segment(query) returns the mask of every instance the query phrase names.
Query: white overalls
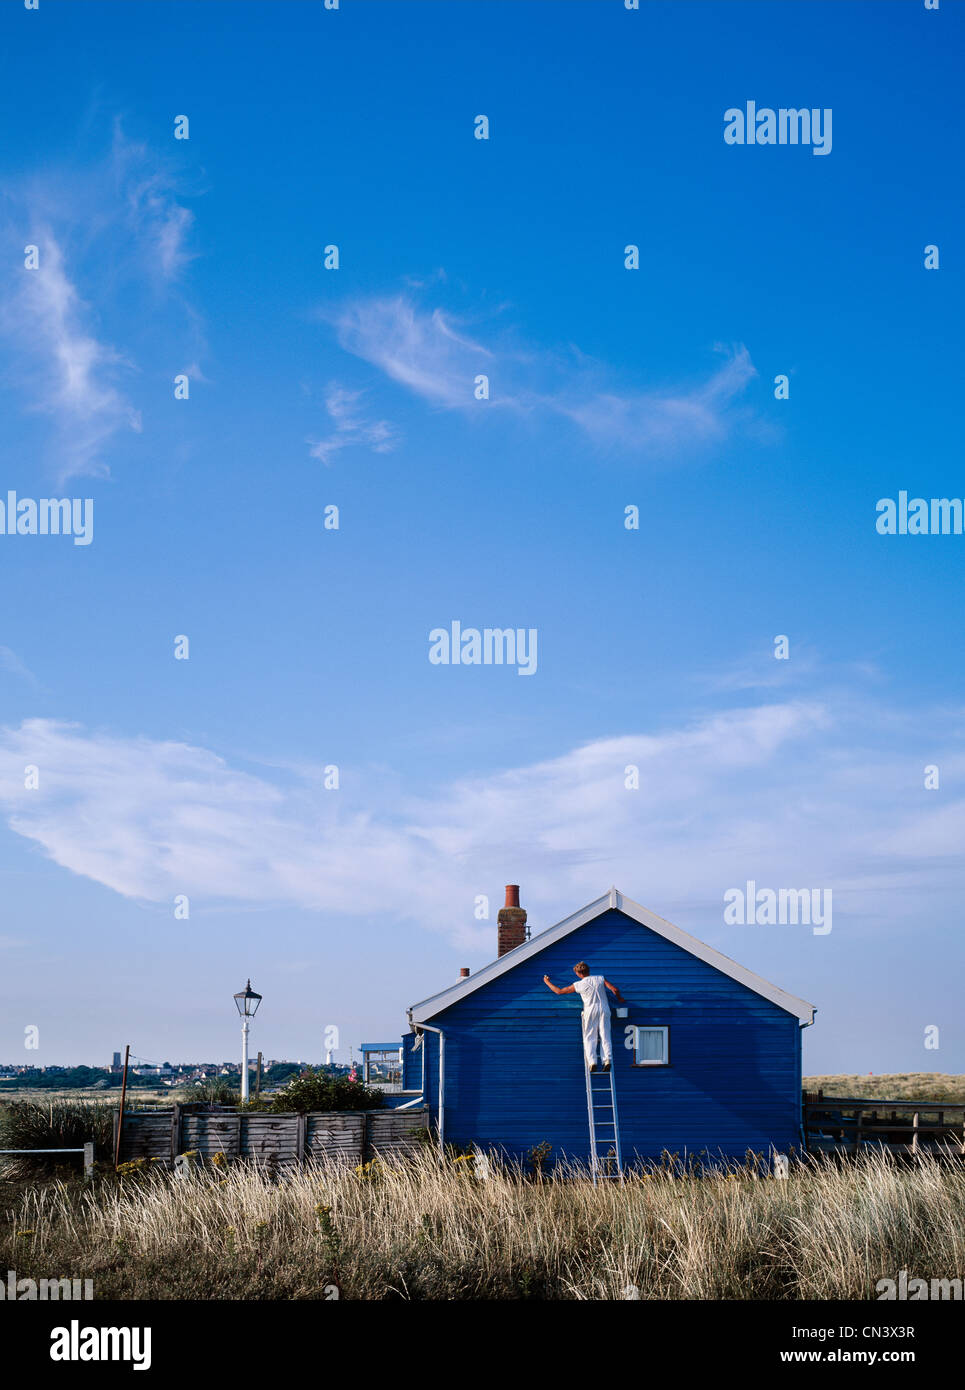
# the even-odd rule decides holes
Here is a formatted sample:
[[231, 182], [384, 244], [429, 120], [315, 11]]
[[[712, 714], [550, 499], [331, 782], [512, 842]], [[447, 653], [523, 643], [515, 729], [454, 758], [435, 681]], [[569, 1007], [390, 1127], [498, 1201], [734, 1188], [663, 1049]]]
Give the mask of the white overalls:
[[583, 1001], [582, 1022], [584, 1052], [588, 1066], [596, 1065], [598, 1040], [601, 1047], [604, 1064], [611, 1062], [610, 1006], [603, 975], [592, 975], [579, 980], [574, 985], [575, 991], [581, 995]]

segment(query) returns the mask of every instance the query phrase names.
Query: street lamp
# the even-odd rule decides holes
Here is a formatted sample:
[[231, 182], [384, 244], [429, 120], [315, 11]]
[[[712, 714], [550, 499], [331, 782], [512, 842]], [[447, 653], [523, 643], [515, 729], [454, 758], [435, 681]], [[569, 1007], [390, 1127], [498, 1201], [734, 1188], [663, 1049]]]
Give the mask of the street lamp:
[[262, 996], [252, 990], [249, 978], [245, 990], [237, 993], [233, 996], [242, 1020], [243, 1046], [241, 1084], [241, 1103], [246, 1103], [249, 1098], [249, 1075], [248, 1042], [249, 1020], [254, 1016], [261, 1001]]

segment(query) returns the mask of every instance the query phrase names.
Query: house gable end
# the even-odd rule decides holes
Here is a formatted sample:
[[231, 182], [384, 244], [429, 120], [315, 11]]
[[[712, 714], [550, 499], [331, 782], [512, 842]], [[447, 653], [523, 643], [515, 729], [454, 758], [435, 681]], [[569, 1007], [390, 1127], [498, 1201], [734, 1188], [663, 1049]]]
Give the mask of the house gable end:
[[[489, 995], [488, 987], [526, 963], [605, 916], [616, 914], [635, 927], [642, 927], [750, 991], [807, 1024], [813, 1021], [813, 1006], [771, 984], [719, 952], [612, 889], [609, 893], [485, 967], [475, 975], [413, 1006], [409, 1013], [412, 1023], [428, 1022], [480, 991]], [[497, 993], [505, 998], [505, 989]]]

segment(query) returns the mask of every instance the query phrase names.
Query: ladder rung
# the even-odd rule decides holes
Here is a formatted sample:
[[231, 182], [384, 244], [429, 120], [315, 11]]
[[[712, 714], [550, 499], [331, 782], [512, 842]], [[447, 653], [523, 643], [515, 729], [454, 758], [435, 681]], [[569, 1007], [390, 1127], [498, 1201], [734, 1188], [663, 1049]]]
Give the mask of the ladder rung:
[[[591, 1072], [588, 1064], [584, 1058], [591, 1157], [591, 1168], [595, 1184], [599, 1177], [623, 1182], [619, 1124], [617, 1115], [615, 1077], [612, 1070], [605, 1072], [600, 1069]], [[608, 1120], [601, 1117], [607, 1113], [612, 1117]], [[598, 1076], [600, 1081], [594, 1086], [594, 1080]], [[611, 1130], [609, 1134], [598, 1131]]]

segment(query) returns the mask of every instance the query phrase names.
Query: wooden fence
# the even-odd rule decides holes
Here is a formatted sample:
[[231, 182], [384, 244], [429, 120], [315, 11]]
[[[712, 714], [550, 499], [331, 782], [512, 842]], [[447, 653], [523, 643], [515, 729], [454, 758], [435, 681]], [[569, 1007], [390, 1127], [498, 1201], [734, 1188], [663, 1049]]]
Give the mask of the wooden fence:
[[939, 1101], [825, 1097], [821, 1091], [803, 1094], [804, 1130], [809, 1151], [848, 1151], [855, 1152], [872, 1145], [886, 1148], [893, 1152], [916, 1154], [922, 1151], [939, 1149], [965, 1155], [965, 1104]]
[[[417, 1151], [429, 1122], [427, 1107], [402, 1111], [394, 1109], [361, 1112], [271, 1113], [176, 1104], [172, 1107], [125, 1112], [119, 1155], [120, 1162], [143, 1158], [172, 1161], [181, 1153], [194, 1152], [208, 1158], [219, 1152], [230, 1158], [247, 1158], [289, 1167], [317, 1159], [340, 1159], [355, 1165], [380, 1157]], [[114, 1115], [114, 1136], [116, 1145], [118, 1116]]]

